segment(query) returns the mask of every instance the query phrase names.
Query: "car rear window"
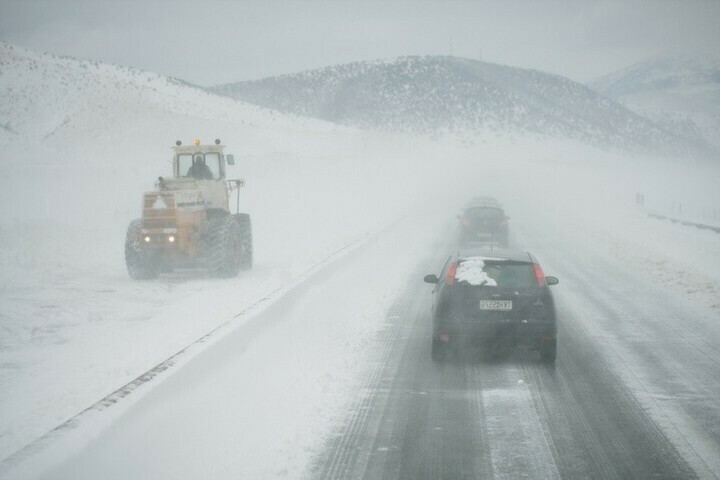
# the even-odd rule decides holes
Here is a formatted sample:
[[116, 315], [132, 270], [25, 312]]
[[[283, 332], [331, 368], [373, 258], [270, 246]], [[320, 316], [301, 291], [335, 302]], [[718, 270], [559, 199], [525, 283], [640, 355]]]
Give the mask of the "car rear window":
[[529, 263], [516, 262], [483, 260], [479, 258], [468, 258], [460, 261], [456, 273], [456, 279], [460, 284], [504, 288], [522, 288], [537, 287], [538, 285], [534, 270], [533, 265]]
[[465, 210], [465, 216], [472, 219], [500, 219], [504, 217], [504, 213], [502, 209], [495, 208], [491, 207], [475, 207]]

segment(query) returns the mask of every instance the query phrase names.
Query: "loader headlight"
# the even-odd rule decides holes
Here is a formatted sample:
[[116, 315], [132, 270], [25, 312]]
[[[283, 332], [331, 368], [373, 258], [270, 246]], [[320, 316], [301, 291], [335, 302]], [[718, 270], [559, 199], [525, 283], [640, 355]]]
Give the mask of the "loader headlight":
[[151, 237], [149, 236], [145, 236], [144, 239], [145, 242], [148, 243], [151, 241]]
[[171, 235], [171, 236], [168, 237], [168, 241], [171, 243], [174, 243], [175, 241], [175, 237]]

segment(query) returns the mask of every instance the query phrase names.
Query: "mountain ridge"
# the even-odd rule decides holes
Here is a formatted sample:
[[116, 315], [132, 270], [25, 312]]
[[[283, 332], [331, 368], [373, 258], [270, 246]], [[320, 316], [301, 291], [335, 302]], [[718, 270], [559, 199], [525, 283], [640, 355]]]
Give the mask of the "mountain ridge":
[[406, 56], [390, 60], [386, 59], [337, 65], [285, 75], [209, 87], [209, 91], [284, 112], [315, 117], [349, 126], [370, 129], [387, 129], [434, 135], [458, 132], [467, 136], [488, 131], [528, 133], [571, 138], [593, 144], [611, 145], [636, 150], [648, 148], [675, 153], [702, 154], [708, 146], [681, 137], [585, 86], [564, 77], [537, 71], [448, 56]]
[[258, 124], [284, 126], [292, 124], [315, 124], [322, 129], [335, 127], [313, 119], [291, 118], [254, 105], [216, 95], [181, 79], [135, 68], [115, 65], [39, 52], [0, 42], [0, 142], [17, 136], [31, 141], [50, 142], [57, 136], [103, 135], [111, 131], [125, 130], [133, 132], [133, 123], [167, 122], [169, 117], [178, 117], [203, 119], [226, 118], [232, 122], [250, 125]]
[[589, 84], [593, 88], [617, 101], [631, 110], [652, 119], [661, 126], [681, 136], [705, 142], [720, 148], [720, 60], [708, 57], [703, 58], [691, 57], [660, 57], [638, 63], [599, 78]]
[[634, 93], [654, 89], [664, 89], [712, 84], [720, 84], [720, 61], [710, 58], [704, 58], [673, 56], [671, 57], [659, 57], [635, 63], [625, 68], [598, 78], [590, 83], [590, 87], [611, 97], [615, 98]]

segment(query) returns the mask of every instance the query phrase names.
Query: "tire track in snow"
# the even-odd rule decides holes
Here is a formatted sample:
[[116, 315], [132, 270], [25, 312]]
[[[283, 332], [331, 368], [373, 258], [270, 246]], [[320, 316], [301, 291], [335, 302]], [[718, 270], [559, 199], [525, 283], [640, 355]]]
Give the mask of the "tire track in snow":
[[[703, 477], [716, 477], [720, 469], [717, 443], [709, 438], [714, 421], [704, 422], [701, 417], [711, 415], [717, 420], [720, 413], [715, 402], [719, 394], [713, 373], [717, 365], [705, 352], [705, 340], [700, 340], [699, 349], [686, 349], [678, 344], [693, 343], [688, 335], [678, 334], [665, 307], [623, 297], [616, 294], [610, 286], [590, 285], [581, 273], [576, 275], [571, 273], [574, 284], [573, 290], [584, 292], [573, 296], [567, 304], [574, 312], [591, 313], [579, 317], [584, 325], [563, 321], [562, 327], [576, 337], [584, 336], [587, 344], [597, 344], [604, 353], [597, 352], [595, 371], [597, 375], [606, 377], [616, 391], [611, 394], [621, 396], [636, 412], [636, 440], [628, 442], [634, 447], [645, 443], [656, 445], [658, 463], [667, 463], [669, 471], [676, 470], [684, 478], [695, 476], [687, 470], [690, 465], [695, 473]], [[603, 320], [614, 321], [625, 334], [613, 331], [610, 335], [598, 335], [597, 331], [584, 328]], [[625, 324], [634, 324], [639, 321], [645, 321], [644, 333], [639, 335]], [[688, 407], [708, 403], [701, 411], [690, 415]], [[589, 372], [577, 371], [577, 375], [588, 376]], [[683, 395], [694, 402], [681, 402]], [[665, 348], [661, 346], [666, 343], [675, 345]], [[639, 463], [637, 455], [632, 460]]]
[[[410, 300], [412, 296], [408, 293], [404, 293], [398, 302], [391, 307], [387, 314], [388, 328], [378, 348], [381, 356], [360, 389], [360, 396], [351, 408], [351, 415], [346, 419], [345, 424], [338, 436], [332, 443], [329, 458], [323, 465], [318, 474], [317, 478], [329, 480], [353, 478], [365, 470], [372, 452], [368, 445], [368, 439], [374, 437], [380, 425], [381, 417], [375, 413], [384, 410], [388, 389], [383, 385], [388, 378], [392, 378], [394, 371], [389, 359], [400, 350], [396, 347], [402, 340], [399, 334], [405, 315], [411, 304]], [[407, 287], [408, 291], [414, 287]]]
[[484, 387], [481, 391], [483, 410], [482, 415], [485, 426], [494, 479], [513, 479], [531, 475], [535, 478], [550, 479], [560, 478], [552, 448], [542, 424], [543, 417], [538, 414], [531, 392], [533, 386], [528, 386], [523, 379], [527, 377], [522, 366], [511, 364], [498, 368], [494, 365], [476, 365], [471, 374], [477, 379], [482, 379]]
[[[667, 308], [675, 307], [665, 302], [648, 302], [659, 297], [652, 286], [640, 285], [630, 276], [596, 253], [580, 247], [560, 255], [555, 241], [553, 248], [535, 249], [535, 253], [551, 260], [544, 262], [546, 267], [553, 265], [557, 274], [563, 278], [563, 295], [556, 295], [559, 321], [559, 349], [557, 374], [553, 377], [535, 377], [540, 386], [535, 395], [537, 404], [542, 407], [550, 418], [565, 416], [573, 435], [584, 440], [583, 449], [592, 471], [602, 471], [606, 476], [619, 477], [655, 475], [663, 477], [686, 478], [714, 476], [694, 449], [689, 448], [685, 438], [678, 438], [676, 426], [671, 423], [647, 389], [657, 383], [637, 376], [641, 371], [654, 372], [664, 369], [668, 361], [651, 348], [653, 360], [637, 360], [644, 350], [668, 338], [680, 338], [687, 342], [692, 336], [678, 331], [677, 325], [669, 318]], [[570, 408], [568, 412], [555, 409], [561, 390]], [[557, 428], [557, 422], [549, 423], [551, 429]], [[564, 444], [572, 452], [575, 447]], [[667, 372], [655, 378], [665, 378]], [[643, 325], [638, 331], [638, 321]]]

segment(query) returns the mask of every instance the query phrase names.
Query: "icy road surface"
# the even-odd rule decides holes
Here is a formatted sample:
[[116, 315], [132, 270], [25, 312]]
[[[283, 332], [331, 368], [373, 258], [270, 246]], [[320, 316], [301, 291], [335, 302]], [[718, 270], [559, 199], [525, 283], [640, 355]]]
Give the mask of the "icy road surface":
[[686, 299], [646, 280], [645, 273], [526, 219], [515, 230], [515, 241], [536, 253], [547, 273], [562, 279], [554, 290], [560, 322], [558, 363], [554, 368], [539, 364], [533, 354], [516, 351], [504, 362], [467, 361], [435, 366], [429, 358], [430, 295], [421, 275], [438, 270], [451, 246], [450, 239], [418, 234], [414, 220], [392, 229], [314, 276], [253, 319], [171, 374], [104, 429], [72, 432], [15, 473], [46, 478], [491, 478], [638, 478], [711, 478], [720, 475], [720, 386], [717, 381], [720, 335], [710, 316], [690, 308]]
[[[533, 241], [545, 262], [545, 272], [560, 276], [562, 287], [555, 289], [559, 320], [559, 355], [556, 367], [540, 364], [535, 353], [519, 351], [500, 361], [465, 358], [437, 366], [429, 359], [430, 302], [417, 283], [411, 283], [387, 315], [395, 321], [393, 335], [384, 340], [386, 357], [359, 388], [357, 400], [340, 429], [327, 442], [327, 451], [316, 458], [312, 478], [329, 479], [361, 478], [365, 479], [592, 478], [715, 478], [720, 472], [720, 438], [717, 371], [719, 362], [717, 329], [664, 291], [645, 285], [609, 259], [601, 259], [585, 249], [568, 249], [553, 253], [558, 243]], [[535, 229], [529, 238], [548, 238]]]

